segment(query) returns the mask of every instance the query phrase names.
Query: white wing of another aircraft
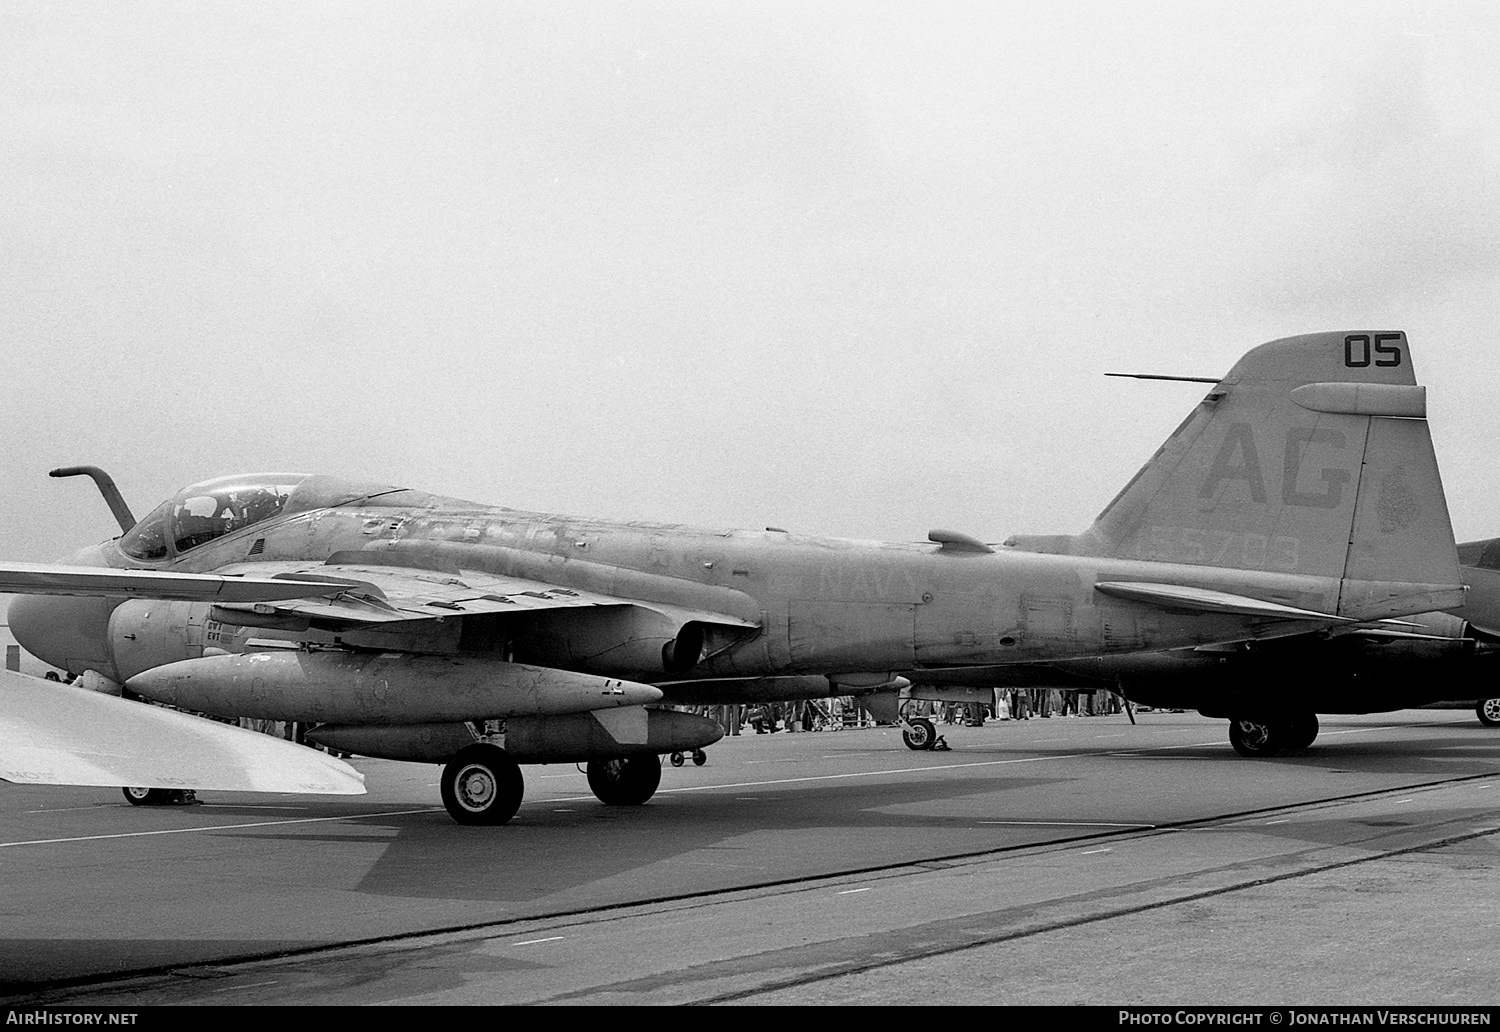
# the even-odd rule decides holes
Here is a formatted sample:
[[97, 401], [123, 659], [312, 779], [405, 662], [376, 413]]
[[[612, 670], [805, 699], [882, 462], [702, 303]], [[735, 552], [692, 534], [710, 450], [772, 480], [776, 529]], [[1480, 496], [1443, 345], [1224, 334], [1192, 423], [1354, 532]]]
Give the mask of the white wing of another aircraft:
[[21, 784], [101, 786], [142, 786], [284, 793], [364, 794], [364, 777], [349, 765], [322, 752], [273, 737], [174, 711], [7, 671], [0, 671], [0, 779]]

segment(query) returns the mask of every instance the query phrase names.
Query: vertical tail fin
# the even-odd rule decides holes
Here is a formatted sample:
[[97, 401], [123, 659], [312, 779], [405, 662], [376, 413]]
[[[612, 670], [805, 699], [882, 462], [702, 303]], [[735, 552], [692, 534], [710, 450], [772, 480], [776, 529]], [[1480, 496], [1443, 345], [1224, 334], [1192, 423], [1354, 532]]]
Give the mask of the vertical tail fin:
[[1211, 391], [1084, 533], [1072, 538], [1018, 538], [1012, 546], [1042, 551], [1332, 577], [1345, 581], [1345, 591], [1367, 597], [1372, 589], [1350, 581], [1452, 586], [1461, 584], [1449, 515], [1425, 416], [1425, 389], [1417, 385], [1404, 332], [1313, 333], [1271, 342], [1249, 351]]

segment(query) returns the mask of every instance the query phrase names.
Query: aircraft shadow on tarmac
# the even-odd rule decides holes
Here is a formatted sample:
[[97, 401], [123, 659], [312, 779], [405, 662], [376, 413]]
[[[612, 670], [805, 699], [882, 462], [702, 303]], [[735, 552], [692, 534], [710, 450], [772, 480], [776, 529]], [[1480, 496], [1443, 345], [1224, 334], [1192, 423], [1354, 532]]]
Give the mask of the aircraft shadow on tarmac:
[[[440, 811], [367, 818], [371, 831], [294, 829], [217, 833], [259, 839], [384, 844], [380, 855], [352, 888], [358, 893], [416, 899], [453, 899], [520, 904], [527, 911], [568, 909], [846, 871], [911, 859], [913, 831], [925, 838], [928, 856], [1018, 845], [1015, 826], [1004, 833], [975, 826], [982, 820], [1014, 816], [1017, 808], [1001, 799], [1019, 793], [1058, 795], [1056, 820], [1070, 817], [1059, 787], [1081, 780], [997, 774], [981, 777], [835, 782], [820, 790], [766, 786], [698, 793], [665, 791], [644, 807], [607, 807], [588, 800], [531, 803], [505, 828], [473, 829], [450, 825]], [[1493, 732], [1477, 728], [1409, 741], [1332, 736], [1300, 754], [1251, 761], [1230, 755], [1222, 745], [1140, 750], [1118, 743], [1097, 751], [1109, 763], [1215, 762], [1225, 780], [1292, 768], [1434, 780], [1491, 773], [1497, 753]], [[1016, 755], [1014, 745], [965, 748], [960, 764]], [[327, 806], [328, 816], [349, 804]]]
[[[572, 909], [630, 898], [643, 899], [839, 872], [911, 859], [912, 830], [946, 838], [954, 853], [1000, 845], [993, 833], [975, 830], [975, 811], [1006, 812], [973, 801], [987, 794], [1048, 791], [1073, 779], [998, 776], [964, 781], [840, 785], [821, 791], [770, 788], [733, 790], [735, 797], [705, 793], [661, 794], [646, 807], [622, 808], [584, 802], [562, 803], [560, 814], [542, 804], [523, 808], [517, 819], [503, 829], [467, 829], [450, 825], [441, 813], [404, 815], [389, 821], [397, 833], [354, 890], [385, 896], [542, 903], [549, 909]], [[959, 798], [967, 799], [968, 816], [943, 815]]]

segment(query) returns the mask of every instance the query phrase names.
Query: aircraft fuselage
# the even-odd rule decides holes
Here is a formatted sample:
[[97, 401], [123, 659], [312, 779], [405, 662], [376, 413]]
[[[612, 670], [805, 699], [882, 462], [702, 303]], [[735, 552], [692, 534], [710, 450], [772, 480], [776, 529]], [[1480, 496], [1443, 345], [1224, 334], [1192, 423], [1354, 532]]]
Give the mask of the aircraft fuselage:
[[[1351, 619], [1371, 619], [1423, 608], [1423, 602], [1388, 585], [1364, 583], [1362, 595], [1340, 580], [1275, 569], [1248, 570], [1020, 552], [956, 549], [933, 543], [883, 543], [800, 536], [780, 531], [715, 531], [663, 524], [610, 522], [526, 513], [402, 491], [415, 505], [353, 504], [293, 513], [208, 542], [168, 564], [134, 563], [112, 542], [73, 557], [74, 563], [269, 576], [356, 551], [370, 563], [531, 578], [566, 588], [732, 615], [760, 628], [755, 633], [723, 628], [706, 642], [701, 663], [653, 681], [845, 672], [894, 672], [955, 666], [1001, 665], [1184, 647], [1222, 641], [1297, 633], [1311, 625], [1238, 614], [1188, 613], [1102, 594], [1094, 586], [1107, 581], [1158, 581], [1240, 593], [1314, 612], [1339, 612]], [[462, 634], [463, 612], [445, 623], [334, 634], [313, 626], [297, 631], [205, 603], [29, 596], [13, 604], [11, 624], [30, 651], [77, 674], [91, 668], [120, 681], [151, 665], [202, 655], [205, 648], [239, 652], [250, 639], [286, 637], [336, 644], [437, 653], [470, 651], [479, 638]], [[523, 654], [519, 659], [567, 668], [566, 656]], [[112, 617], [121, 604], [140, 611], [131, 622]]]

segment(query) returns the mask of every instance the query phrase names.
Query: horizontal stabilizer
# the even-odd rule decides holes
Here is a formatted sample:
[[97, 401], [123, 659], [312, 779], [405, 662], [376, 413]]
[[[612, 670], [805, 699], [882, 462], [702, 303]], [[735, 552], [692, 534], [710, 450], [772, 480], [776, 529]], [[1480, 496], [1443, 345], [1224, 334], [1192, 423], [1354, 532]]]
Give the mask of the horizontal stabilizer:
[[1295, 620], [1320, 620], [1331, 624], [1350, 622], [1347, 618], [1219, 591], [1188, 586], [1132, 582], [1102, 582], [1095, 585], [1097, 590], [1107, 595], [1152, 604], [1171, 609], [1183, 609], [1197, 612], [1220, 613]]
[[50, 564], [10, 563], [0, 565], [0, 592], [24, 594], [136, 598], [187, 601], [236, 602], [274, 601], [321, 595], [344, 589], [344, 585], [313, 580], [293, 581], [262, 578]]
[[319, 751], [266, 735], [142, 703], [90, 692], [80, 688], [6, 671], [0, 673], [0, 779], [21, 784], [184, 788], [287, 793], [364, 794], [364, 776], [346, 764]]
[[1451, 636], [1413, 631], [1404, 631], [1382, 627], [1361, 627], [1348, 629], [1339, 633], [1338, 637], [1355, 637], [1371, 641], [1402, 640], [1412, 640], [1450, 642], [1458, 640]]

